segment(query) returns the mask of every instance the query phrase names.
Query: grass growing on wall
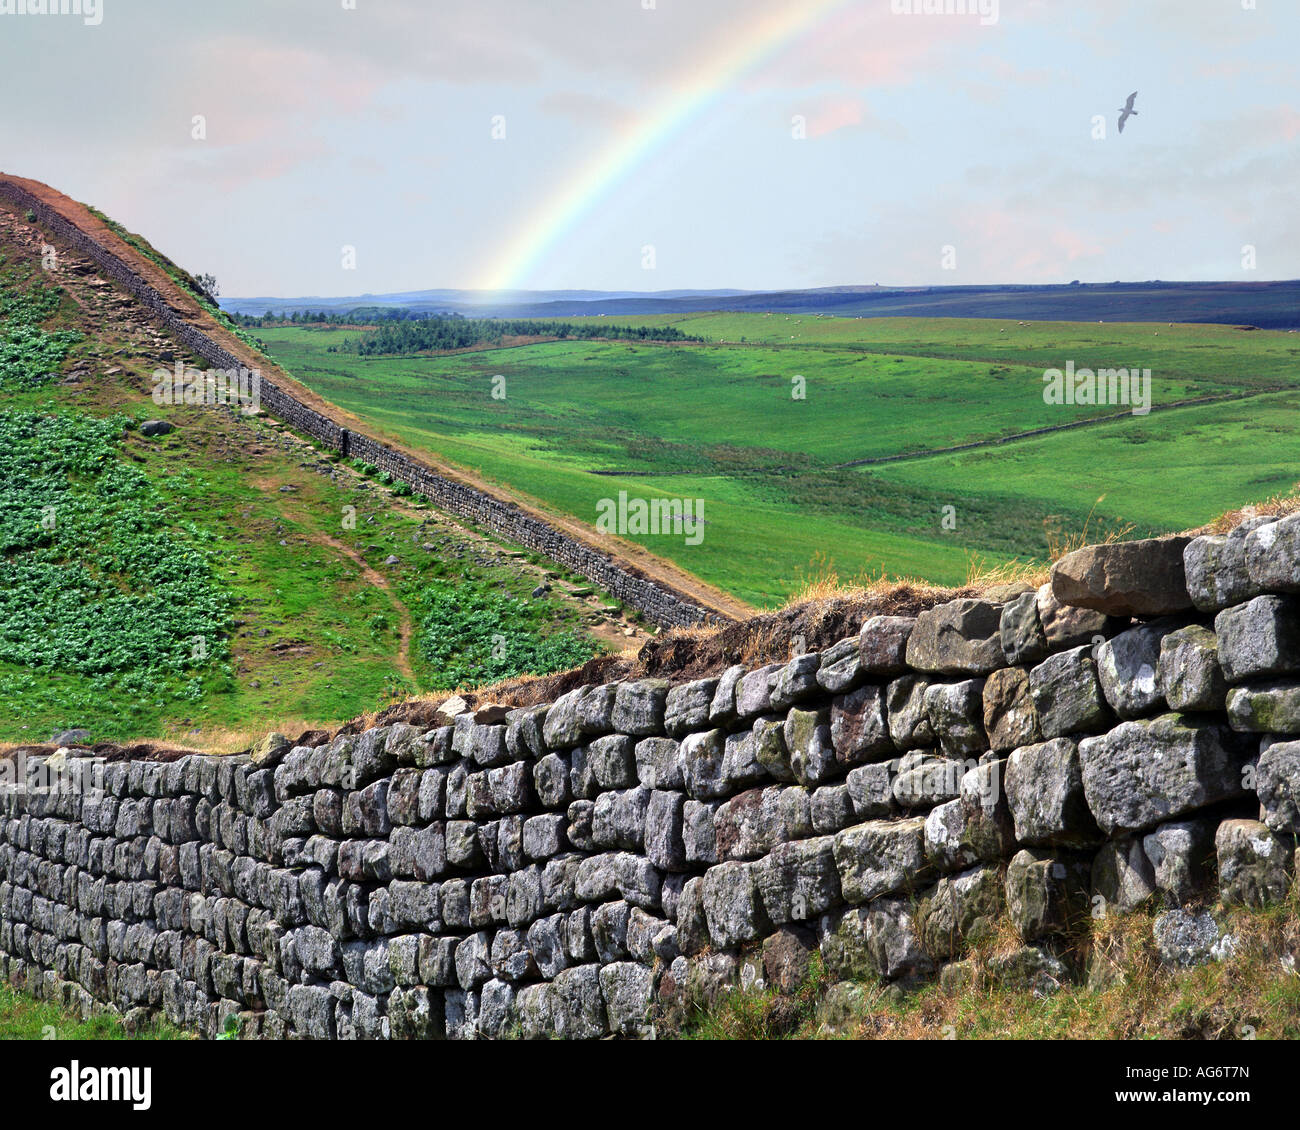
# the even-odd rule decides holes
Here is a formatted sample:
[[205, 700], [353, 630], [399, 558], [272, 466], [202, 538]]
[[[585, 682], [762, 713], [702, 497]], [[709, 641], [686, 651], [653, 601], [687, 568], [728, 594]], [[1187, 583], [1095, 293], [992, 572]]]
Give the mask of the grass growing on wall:
[[161, 1021], [150, 1025], [139, 1032], [128, 1033], [119, 1016], [111, 1013], [97, 1013], [86, 1019], [49, 1001], [39, 1000], [5, 982], [0, 980], [0, 1040], [68, 1040], [75, 1041], [148, 1040], [187, 1040], [195, 1037]]

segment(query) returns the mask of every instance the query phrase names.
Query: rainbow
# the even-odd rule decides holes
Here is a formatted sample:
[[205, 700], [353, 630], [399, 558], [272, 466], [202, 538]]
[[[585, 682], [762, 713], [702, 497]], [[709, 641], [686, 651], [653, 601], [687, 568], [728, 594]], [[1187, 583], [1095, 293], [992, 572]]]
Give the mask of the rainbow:
[[691, 67], [661, 107], [636, 128], [599, 151], [534, 211], [487, 271], [484, 289], [495, 291], [519, 288], [551, 251], [570, 233], [593, 208], [653, 153], [709, 109], [725, 91], [850, 0], [794, 0], [783, 9], [756, 20], [705, 64]]

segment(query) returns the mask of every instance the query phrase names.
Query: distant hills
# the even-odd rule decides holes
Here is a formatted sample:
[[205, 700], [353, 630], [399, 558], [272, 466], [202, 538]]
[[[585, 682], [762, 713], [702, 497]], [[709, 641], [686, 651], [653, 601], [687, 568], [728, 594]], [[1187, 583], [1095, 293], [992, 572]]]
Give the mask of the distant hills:
[[471, 317], [535, 317], [614, 316], [697, 313], [704, 311], [763, 311], [861, 317], [917, 316], [1021, 319], [1039, 321], [1132, 321], [1241, 324], [1273, 329], [1300, 329], [1300, 280], [1265, 282], [1202, 282], [1078, 283], [1044, 286], [946, 286], [924, 287], [852, 286], [780, 291], [676, 290], [654, 292], [556, 291], [512, 291], [496, 292], [444, 289], [335, 297], [228, 297], [220, 305], [229, 312], [254, 315], [300, 311], [348, 312], [354, 309], [384, 307], [420, 313], [453, 313]]

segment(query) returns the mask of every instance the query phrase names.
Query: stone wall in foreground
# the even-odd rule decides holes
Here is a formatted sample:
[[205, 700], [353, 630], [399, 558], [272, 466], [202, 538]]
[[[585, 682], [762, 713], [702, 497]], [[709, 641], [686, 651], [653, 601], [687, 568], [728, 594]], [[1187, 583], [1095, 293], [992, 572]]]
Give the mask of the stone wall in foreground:
[[818, 949], [831, 978], [901, 981], [968, 974], [967, 945], [1005, 913], [1025, 944], [989, 970], [1053, 985], [1072, 976], [1070, 940], [1093, 916], [1163, 902], [1156, 942], [1172, 963], [1208, 958], [1220, 940], [1209, 904], [1268, 904], [1288, 897], [1300, 822], [1300, 595], [1300, 515], [1278, 521], [1254, 519], [1225, 537], [1179, 538], [1085, 548], [1058, 562], [1050, 585], [997, 602], [962, 599], [910, 618], [877, 617], [830, 650], [675, 686], [652, 680], [581, 688], [542, 708], [484, 708], [435, 730], [393, 724], [312, 749], [268, 742], [256, 755], [109, 764], [59, 753], [56, 770], [98, 768], [102, 787], [5, 789], [0, 828], [0, 969], [13, 981], [69, 1003], [149, 1011], [214, 1035], [236, 1014], [246, 1035], [330, 1038], [647, 1035], [691, 993], [706, 997], [736, 983], [792, 987]]
[[[689, 598], [569, 536], [513, 504], [444, 477], [409, 456], [360, 433], [343, 429], [331, 419], [300, 402], [290, 391], [262, 375], [259, 387], [262, 408], [328, 449], [363, 460], [387, 472], [444, 511], [543, 555], [593, 582], [621, 602], [644, 613], [654, 624], [676, 628], [724, 618], [702, 608]], [[33, 215], [45, 228], [96, 262], [107, 276], [124, 287], [162, 322], [173, 338], [216, 369], [239, 370], [242, 365], [234, 355], [179, 315], [159, 292], [127, 264], [21, 186], [0, 176], [0, 198]]]

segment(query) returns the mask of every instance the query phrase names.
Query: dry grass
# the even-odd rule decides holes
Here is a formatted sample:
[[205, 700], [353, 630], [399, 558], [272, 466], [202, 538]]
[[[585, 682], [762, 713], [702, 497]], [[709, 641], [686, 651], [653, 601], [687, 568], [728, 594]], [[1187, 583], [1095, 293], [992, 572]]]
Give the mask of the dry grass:
[[1262, 910], [1237, 908], [1217, 915], [1239, 942], [1232, 958], [1189, 969], [1171, 969], [1161, 964], [1152, 941], [1153, 910], [1092, 920], [1072, 958], [1086, 973], [1087, 984], [1069, 984], [1052, 993], [995, 983], [986, 971], [989, 958], [1010, 953], [1024, 946], [1006, 920], [999, 924], [994, 934], [968, 953], [974, 977], [961, 988], [944, 989], [934, 982], [910, 993], [884, 984], [860, 984], [858, 998], [847, 1008], [809, 1007], [803, 992], [798, 1009], [782, 1004], [774, 992], [733, 991], [691, 1017], [686, 1035], [709, 1039], [835, 1038], [920, 1040], [925, 1039], [1150, 1040], [1300, 1038], [1300, 896], [1294, 892], [1286, 904]]
[[1251, 517], [1259, 516], [1284, 517], [1300, 510], [1300, 483], [1297, 483], [1289, 492], [1276, 494], [1260, 503], [1246, 506], [1240, 509], [1227, 512], [1207, 525], [1186, 532], [1192, 534], [1224, 534]]

